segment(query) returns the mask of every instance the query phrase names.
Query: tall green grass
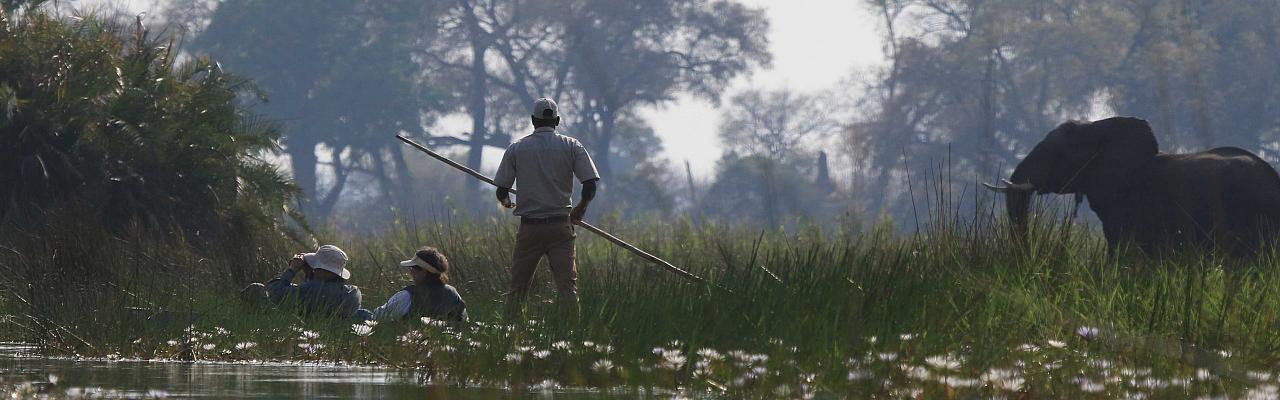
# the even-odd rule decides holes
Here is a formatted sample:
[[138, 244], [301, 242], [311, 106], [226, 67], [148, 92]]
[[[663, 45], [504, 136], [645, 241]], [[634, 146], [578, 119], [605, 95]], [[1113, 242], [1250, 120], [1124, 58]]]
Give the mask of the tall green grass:
[[[559, 325], [548, 269], [540, 269], [527, 314], [534, 322], [510, 326], [500, 319], [516, 222], [506, 218], [403, 221], [383, 236], [334, 238], [351, 255], [352, 283], [361, 285], [368, 309], [379, 305], [409, 279], [395, 264], [423, 244], [441, 248], [452, 259], [453, 282], [466, 300], [475, 327], [451, 327], [406, 323], [382, 323], [368, 337], [354, 333], [351, 321], [303, 322], [288, 311], [248, 309], [234, 300], [234, 291], [251, 278], [264, 281], [282, 270], [293, 249], [278, 243], [245, 251], [254, 255], [198, 255], [191, 245], [109, 237], [71, 229], [8, 241], [0, 266], [6, 339], [40, 343], [50, 352], [94, 356], [190, 359], [266, 359], [372, 363], [420, 370], [425, 379], [454, 384], [495, 383], [516, 385], [645, 386], [791, 397], [810, 392], [923, 394], [954, 393], [993, 394], [1014, 391], [1056, 396], [1092, 395], [1097, 382], [1104, 395], [1141, 392], [1181, 396], [1190, 393], [1242, 394], [1274, 379], [1259, 375], [1277, 366], [1280, 273], [1274, 252], [1252, 260], [1226, 260], [1195, 253], [1161, 260], [1111, 258], [1097, 234], [1062, 217], [1070, 210], [1045, 210], [1021, 245], [986, 204], [963, 214], [943, 201], [916, 234], [905, 234], [887, 225], [864, 228], [806, 223], [789, 230], [764, 230], [729, 224], [695, 225], [686, 220], [623, 223], [605, 218], [597, 224], [723, 288], [689, 283], [581, 230], [577, 241], [583, 326], [571, 331]], [[1163, 392], [1124, 383], [1164, 378]]]

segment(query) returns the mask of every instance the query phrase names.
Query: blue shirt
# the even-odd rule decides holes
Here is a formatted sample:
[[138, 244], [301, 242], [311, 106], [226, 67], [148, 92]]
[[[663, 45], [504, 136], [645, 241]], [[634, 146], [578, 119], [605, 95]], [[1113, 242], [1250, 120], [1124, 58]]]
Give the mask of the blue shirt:
[[361, 305], [361, 293], [358, 287], [346, 284], [343, 280], [329, 281], [309, 280], [299, 285], [291, 282], [295, 275], [294, 270], [285, 270], [278, 278], [274, 279], [266, 284], [269, 299], [274, 303], [281, 304], [287, 301], [296, 301], [300, 308], [301, 314], [305, 317], [331, 315], [343, 318], [354, 318]]

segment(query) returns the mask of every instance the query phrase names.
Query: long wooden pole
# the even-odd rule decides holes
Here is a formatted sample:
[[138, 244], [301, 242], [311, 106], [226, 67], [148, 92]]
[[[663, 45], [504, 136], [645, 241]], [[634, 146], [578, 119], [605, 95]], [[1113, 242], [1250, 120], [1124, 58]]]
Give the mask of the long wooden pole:
[[[644, 251], [611, 234], [584, 221], [579, 221], [578, 224], [587, 230], [623, 248], [628, 250], [642, 258], [690, 280], [705, 284], [707, 283], [704, 279], [675, 266], [670, 263]], [[436, 159], [495, 187], [501, 187], [489, 177], [439, 154], [412, 140], [397, 134], [396, 138]], [[511, 193], [515, 194], [517, 190], [509, 189]]]

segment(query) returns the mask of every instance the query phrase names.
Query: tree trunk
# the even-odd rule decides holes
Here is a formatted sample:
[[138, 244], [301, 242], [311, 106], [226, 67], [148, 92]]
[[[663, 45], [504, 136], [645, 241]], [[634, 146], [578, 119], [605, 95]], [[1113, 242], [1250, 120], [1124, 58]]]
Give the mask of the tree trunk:
[[[468, 111], [472, 119], [472, 128], [469, 140], [469, 152], [467, 158], [467, 166], [478, 171], [482, 165], [484, 148], [487, 134], [485, 125], [486, 119], [486, 84], [487, 72], [485, 62], [486, 45], [478, 41], [472, 40], [472, 54], [470, 103], [468, 107]], [[467, 185], [468, 191], [473, 197], [480, 188], [478, 180], [469, 179]]]
[[317, 191], [317, 166], [318, 160], [316, 154], [318, 142], [304, 134], [294, 134], [287, 137], [285, 149], [290, 158], [290, 166], [294, 179], [300, 190], [304, 201], [303, 211], [306, 216], [315, 215], [318, 198]]
[[610, 159], [612, 137], [615, 124], [616, 115], [613, 110], [609, 108], [605, 108], [601, 114], [601, 126], [598, 138], [598, 142], [591, 157], [595, 162], [603, 182], [607, 185], [612, 176], [611, 157]]
[[779, 223], [778, 200], [778, 195], [777, 184], [775, 176], [774, 163], [771, 159], [766, 158], [762, 162], [762, 170], [764, 177], [762, 184], [763, 188], [763, 197], [766, 219], [769, 225], [770, 229], [777, 227]]

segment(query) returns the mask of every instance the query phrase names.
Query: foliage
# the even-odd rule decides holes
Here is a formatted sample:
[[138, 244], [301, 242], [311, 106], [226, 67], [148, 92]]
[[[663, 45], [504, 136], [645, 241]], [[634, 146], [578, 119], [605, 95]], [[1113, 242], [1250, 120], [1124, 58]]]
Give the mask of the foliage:
[[[400, 193], [408, 189], [407, 167], [400, 152], [402, 145], [391, 136], [399, 133], [420, 134], [438, 110], [446, 109], [449, 96], [436, 88], [435, 77], [423, 77], [423, 67], [414, 59], [415, 50], [434, 39], [431, 30], [423, 27], [422, 21], [434, 19], [437, 5], [414, 1], [366, 2], [332, 1], [322, 5], [298, 2], [242, 0], [221, 2], [195, 40], [193, 50], [216, 57], [228, 70], [257, 80], [269, 101], [261, 106], [266, 117], [283, 122], [290, 169], [305, 195], [307, 213], [319, 220], [326, 221], [352, 175], [366, 173], [375, 178], [384, 201], [402, 201]], [[316, 153], [327, 150], [332, 160], [328, 163], [333, 179], [322, 192], [319, 168], [324, 166]]]
[[784, 162], [764, 155], [741, 155], [731, 151], [719, 160], [715, 179], [708, 188], [708, 193], [698, 205], [698, 211], [708, 216], [720, 218], [724, 221], [739, 221], [747, 225], [776, 228], [791, 224], [794, 219], [805, 217], [825, 218], [830, 216], [826, 193], [814, 185], [813, 168], [799, 163], [802, 159], [792, 158]]
[[[428, 43], [423, 53], [435, 75], [449, 77], [444, 84], [459, 98], [467, 98], [465, 110], [471, 121], [471, 131], [460, 135], [449, 133], [426, 137], [428, 145], [467, 145], [466, 165], [478, 169], [482, 166], [485, 147], [505, 148], [509, 141], [531, 131], [527, 108], [537, 97], [549, 97], [561, 103], [564, 117], [560, 132], [580, 139], [587, 145], [604, 178], [602, 196], [594, 209], [634, 216], [653, 212], [665, 215], [673, 201], [671, 191], [665, 189], [670, 169], [654, 149], [661, 145], [647, 125], [635, 117], [637, 107], [671, 102], [679, 91], [692, 91], [718, 102], [719, 92], [729, 80], [769, 62], [765, 39], [767, 24], [761, 11], [728, 1], [707, 3], [687, 1], [625, 2], [470, 0], [453, 3], [438, 19], [439, 41]], [[487, 196], [468, 198], [487, 205]]]
[[236, 96], [255, 91], [250, 82], [225, 73], [217, 63], [203, 57], [175, 66], [173, 43], [152, 37], [140, 22], [130, 29], [91, 17], [62, 20], [34, 11], [0, 31], [0, 136], [0, 179], [7, 184], [0, 188], [3, 215], [8, 219], [40, 217], [43, 210], [73, 211], [77, 217], [101, 218], [110, 227], [122, 228], [134, 222], [153, 228], [183, 227], [195, 235], [224, 234], [229, 238], [276, 228], [277, 220], [286, 210], [295, 188], [263, 157], [276, 150], [277, 131], [237, 105]]
[[715, 1], [711, 2], [676, 0], [638, 2], [609, 0], [605, 1], [567, 1], [562, 24], [566, 36], [562, 45], [569, 64], [569, 77], [573, 90], [568, 95], [575, 109], [571, 127], [593, 153], [607, 185], [614, 172], [610, 153], [614, 151], [615, 129], [624, 114], [640, 106], [660, 104], [671, 101], [682, 91], [718, 102], [722, 91], [731, 79], [768, 64], [772, 58], [767, 48], [768, 22], [761, 9], [751, 8], [733, 1]]
[[1003, 176], [1052, 128], [1069, 119], [1100, 119], [1114, 114], [1137, 116], [1151, 121], [1164, 151], [1202, 150], [1221, 145], [1238, 146], [1274, 158], [1278, 130], [1274, 109], [1280, 99], [1280, 85], [1251, 77], [1270, 76], [1280, 49], [1275, 40], [1280, 8], [1275, 2], [1189, 2], [1174, 0], [1116, 1], [932, 0], [865, 0], [866, 4], [882, 19], [889, 62], [868, 80], [862, 105], [864, 116], [856, 120], [846, 136], [851, 159], [860, 160], [876, 191], [865, 200], [900, 216], [907, 214], [909, 191], [892, 185], [914, 171], [922, 171], [945, 158], [954, 168], [958, 183], [978, 179], [994, 181]]
[[824, 182], [821, 172], [825, 159], [815, 156], [814, 148], [823, 143], [838, 130], [838, 125], [820, 96], [793, 92], [787, 89], [772, 91], [750, 89], [733, 95], [722, 113], [720, 136], [728, 151], [718, 163], [715, 178], [709, 188], [709, 194], [698, 206], [698, 211], [709, 216], [763, 222], [762, 226], [779, 227], [781, 223], [794, 217], [827, 218], [835, 207], [828, 204], [832, 199], [827, 196], [834, 189], [828, 180]]

